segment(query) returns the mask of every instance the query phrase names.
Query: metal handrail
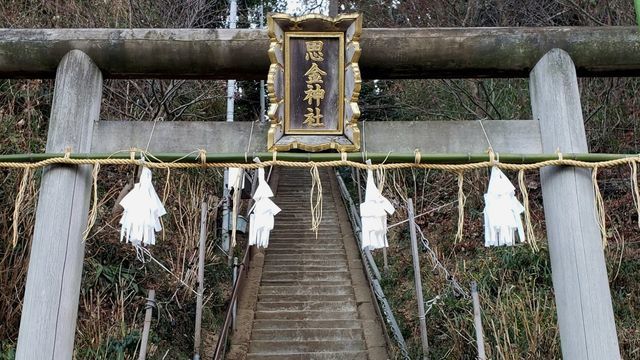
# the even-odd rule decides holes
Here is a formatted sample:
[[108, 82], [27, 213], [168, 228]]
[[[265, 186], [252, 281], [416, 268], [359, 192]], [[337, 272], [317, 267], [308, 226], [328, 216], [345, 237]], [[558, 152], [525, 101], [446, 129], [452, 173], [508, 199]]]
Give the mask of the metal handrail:
[[395, 319], [395, 317], [379, 282], [381, 278], [378, 268], [369, 249], [362, 250], [361, 246], [361, 225], [357, 210], [342, 178], [336, 170], [336, 175], [342, 198], [345, 203], [354, 234], [357, 240], [360, 250], [361, 257], [365, 264], [367, 264], [365, 274], [371, 290], [377, 300], [375, 308], [378, 315], [386, 320], [383, 323], [385, 338], [388, 344], [392, 344], [388, 335], [389, 331], [387, 324], [391, 327], [391, 332], [395, 340], [404, 359], [410, 359], [404, 338]]
[[[226, 313], [224, 322], [218, 339], [213, 357], [214, 360], [219, 360], [223, 358], [226, 351], [226, 347], [229, 335], [229, 331], [235, 323], [234, 309], [238, 307], [236, 306], [238, 294], [242, 290], [244, 283], [244, 275], [248, 272], [251, 259], [251, 246], [247, 243], [244, 253], [242, 262], [238, 266], [238, 272], [233, 287], [228, 309]], [[256, 189], [256, 176], [250, 177], [251, 187], [251, 194], [253, 195]], [[249, 217], [249, 213], [252, 206], [253, 198], [251, 198], [247, 209], [247, 220]]]
[[219, 360], [223, 358], [226, 350], [226, 346], [230, 330], [233, 324], [233, 305], [236, 303], [238, 295], [243, 285], [244, 285], [243, 276], [248, 269], [251, 258], [250, 252], [251, 254], [250, 246], [247, 244], [243, 258], [242, 263], [239, 264], [238, 274], [234, 284], [229, 306], [226, 313], [225, 320], [221, 329], [221, 332], [218, 338], [213, 358], [215, 360]]

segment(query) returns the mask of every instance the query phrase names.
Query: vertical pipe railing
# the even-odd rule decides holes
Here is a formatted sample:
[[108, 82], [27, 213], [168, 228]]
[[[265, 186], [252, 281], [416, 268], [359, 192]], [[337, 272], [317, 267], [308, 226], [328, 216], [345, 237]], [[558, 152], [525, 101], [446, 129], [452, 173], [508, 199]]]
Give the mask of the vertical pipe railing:
[[[231, 305], [232, 309], [232, 328], [234, 331], [236, 327], [237, 311], [237, 298], [233, 300]], [[234, 256], [233, 261], [233, 277], [232, 279], [233, 283], [234, 288], [238, 279], [238, 258]]]
[[[235, 94], [236, 80], [228, 80], [227, 85], [227, 111], [226, 122], [234, 122], [234, 104]], [[236, 0], [230, 0], [229, 27], [231, 29], [235, 29], [237, 22], [237, 4]]]
[[196, 305], [195, 332], [194, 335], [194, 360], [200, 360], [201, 333], [204, 286], [204, 276], [205, 258], [207, 231], [208, 205], [206, 201], [201, 202], [200, 223], [200, 230], [198, 254], [198, 291]]
[[147, 349], [152, 317], [153, 309], [155, 306], [155, 290], [151, 288], [148, 292], [148, 299], [147, 299], [145, 315], [143, 328], [140, 345], [140, 351], [138, 359], [141, 360], [145, 360], [146, 358]]
[[474, 280], [471, 284], [471, 290], [473, 306], [474, 320], [474, 325], [476, 336], [477, 348], [478, 356], [478, 360], [486, 360], [484, 339], [482, 323], [481, 316], [481, 311], [478, 292], [477, 288], [477, 284]]
[[337, 171], [336, 176], [343, 201], [347, 207], [347, 211], [352, 227], [354, 235], [357, 240], [362, 260], [365, 264], [365, 274], [371, 290], [377, 299], [375, 308], [378, 315], [386, 321], [382, 322], [384, 329], [385, 338], [388, 344], [391, 345], [391, 340], [388, 335], [388, 325], [401, 353], [402, 359], [410, 359], [404, 338], [395, 319], [391, 308], [379, 282], [381, 278], [380, 273], [373, 257], [369, 249], [362, 250], [361, 245], [361, 225], [357, 210], [342, 178]]
[[422, 289], [421, 274], [418, 251], [416, 229], [413, 201], [410, 197], [407, 201], [408, 220], [411, 240], [411, 247], [413, 262], [414, 278], [416, 297], [418, 307], [421, 341], [422, 345], [423, 359], [429, 359], [429, 350], [425, 314], [423, 294]]
[[[264, 80], [260, 80], [260, 117], [259, 121], [264, 123], [267, 119], [265, 112], [266, 108], [265, 101], [266, 103], [265, 96], [265, 82]], [[264, 28], [264, 7], [262, 2], [261, 1], [259, 8], [260, 13], [259, 16], [260, 28]]]

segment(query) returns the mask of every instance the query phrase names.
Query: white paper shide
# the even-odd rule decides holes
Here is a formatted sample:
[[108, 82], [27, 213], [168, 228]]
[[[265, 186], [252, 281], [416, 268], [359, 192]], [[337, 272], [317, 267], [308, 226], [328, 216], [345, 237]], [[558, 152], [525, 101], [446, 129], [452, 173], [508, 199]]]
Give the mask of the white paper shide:
[[525, 241], [523, 226], [521, 215], [524, 211], [523, 205], [519, 202], [515, 196], [515, 188], [503, 172], [498, 168], [494, 166], [492, 169], [487, 193], [484, 194], [485, 204], [484, 213], [485, 235], [485, 247], [498, 246], [511, 246], [515, 244], [516, 240], [516, 232], [521, 242]]
[[270, 232], [274, 227], [274, 218], [281, 210], [270, 198], [274, 196], [265, 178], [265, 173], [263, 168], [258, 168], [258, 179], [259, 183], [253, 196], [255, 203], [249, 217], [249, 245], [255, 245], [259, 248], [264, 248], [268, 247]]
[[360, 204], [360, 209], [362, 232], [362, 249], [368, 248], [371, 250], [388, 247], [387, 234], [387, 215], [393, 214], [395, 210], [390, 201], [383, 196], [375, 184], [373, 177], [372, 171], [368, 169], [365, 197], [364, 202]]
[[120, 203], [124, 210], [120, 221], [121, 227], [121, 241], [125, 240], [137, 247], [155, 244], [155, 233], [163, 229], [160, 222], [160, 217], [167, 213], [155, 190], [152, 183], [152, 174], [149, 168], [143, 167], [141, 173], [139, 182], [135, 184], [132, 190], [124, 197]]

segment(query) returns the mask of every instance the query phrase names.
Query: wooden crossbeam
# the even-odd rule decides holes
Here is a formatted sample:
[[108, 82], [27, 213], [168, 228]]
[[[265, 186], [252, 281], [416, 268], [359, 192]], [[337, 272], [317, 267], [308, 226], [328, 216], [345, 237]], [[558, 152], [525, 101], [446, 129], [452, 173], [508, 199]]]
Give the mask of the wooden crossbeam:
[[[537, 60], [554, 47], [568, 51], [575, 63], [578, 76], [640, 76], [640, 35], [635, 27], [548, 27], [544, 28], [448, 28], [364, 29], [361, 38], [362, 55], [359, 61], [363, 78], [368, 79], [492, 77], [527, 77]], [[0, 29], [0, 78], [25, 77], [31, 78], [52, 77], [61, 58], [70, 50], [78, 49], [88, 54], [101, 70], [106, 78], [176, 78], [257, 80], [266, 79], [269, 62], [267, 52], [269, 41], [265, 30], [247, 29]]]
[[[266, 151], [266, 135], [268, 124], [245, 122], [157, 122], [154, 129], [154, 122], [101, 121], [94, 125], [94, 138], [101, 140], [93, 142], [91, 152], [108, 153], [135, 148], [147, 149], [152, 152], [190, 152], [200, 148], [212, 153], [234, 153]], [[368, 122], [360, 124], [364, 139], [362, 151], [385, 153], [391, 151], [395, 153], [412, 153], [416, 148], [425, 153], [480, 153], [486, 151], [489, 146], [478, 121], [417, 121], [407, 122]], [[540, 131], [537, 120], [490, 120], [482, 123], [485, 128], [494, 151], [508, 153], [541, 153]]]

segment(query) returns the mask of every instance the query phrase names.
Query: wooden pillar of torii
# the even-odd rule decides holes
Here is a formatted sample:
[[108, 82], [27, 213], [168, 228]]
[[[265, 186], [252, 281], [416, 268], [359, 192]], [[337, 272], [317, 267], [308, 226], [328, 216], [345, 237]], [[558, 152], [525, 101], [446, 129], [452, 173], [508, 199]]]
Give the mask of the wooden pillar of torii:
[[[91, 186], [91, 166], [49, 166], [44, 169], [40, 189], [20, 326], [16, 356], [16, 360], [49, 359], [71, 359], [74, 352], [74, 343], [85, 246], [82, 235], [87, 225]], [[93, 132], [93, 123], [99, 119], [102, 91], [102, 73], [87, 55], [78, 50], [73, 50], [63, 57], [57, 71], [46, 148], [46, 152], [90, 152]]]
[[[546, 225], [563, 359], [594, 360], [620, 359], [620, 354], [600, 230], [595, 217], [594, 194], [590, 170], [571, 167], [548, 167], [540, 170]], [[530, 79], [530, 90], [533, 118], [539, 121], [543, 153], [563, 152], [587, 153], [588, 149], [575, 67], [568, 53], [559, 49], [553, 49], [543, 56], [531, 72]]]

